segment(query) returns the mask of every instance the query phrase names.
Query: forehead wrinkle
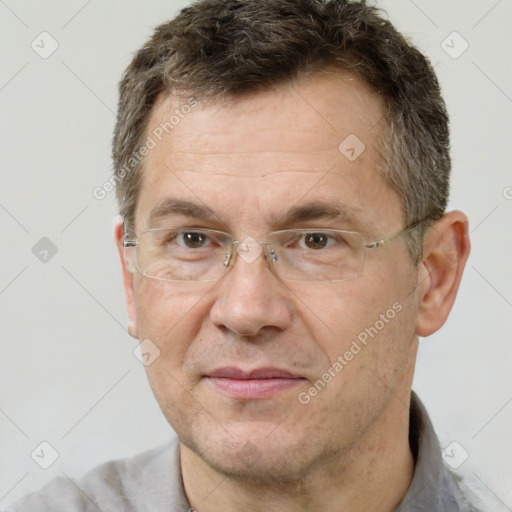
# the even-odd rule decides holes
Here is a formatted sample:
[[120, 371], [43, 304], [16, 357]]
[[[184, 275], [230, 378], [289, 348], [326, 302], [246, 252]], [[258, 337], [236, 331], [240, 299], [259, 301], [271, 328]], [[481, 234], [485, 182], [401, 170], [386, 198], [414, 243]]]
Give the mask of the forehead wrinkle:
[[263, 150], [256, 149], [253, 151], [228, 151], [224, 152], [218, 151], [207, 150], [203, 152], [198, 150], [194, 151], [179, 151], [173, 150], [172, 155], [197, 156], [205, 157], [212, 156], [241, 156], [259, 154], [261, 155], [272, 154], [292, 155], [305, 153], [310, 154], [336, 152], [338, 145], [335, 145], [328, 148], [311, 150], [312, 149], [305, 149], [301, 150], [297, 149], [285, 151], [286, 150], [271, 150], [267, 149]]
[[[226, 124], [215, 132], [215, 137], [235, 138], [239, 138], [241, 134], [246, 135], [251, 135], [255, 133], [274, 133], [281, 134], [283, 130], [281, 127], [277, 127], [273, 128], [262, 126], [255, 130], [252, 128], [234, 128], [233, 126]], [[307, 126], [300, 130], [300, 127], [291, 128], [287, 127], [286, 130], [287, 134], [311, 135], [317, 137], [319, 132]], [[194, 130], [193, 141], [211, 137], [211, 132], [207, 130], [202, 131], [200, 126], [198, 130]], [[188, 133], [178, 132], [180, 133], [173, 133], [173, 138], [178, 139], [190, 140], [192, 136]], [[330, 133], [325, 134], [325, 137], [336, 137], [338, 134], [338, 130], [331, 130]], [[247, 112], [244, 114], [248, 117], [252, 114]]]
[[192, 173], [200, 175], [217, 176], [226, 176], [243, 179], [244, 178], [251, 179], [255, 179], [272, 175], [279, 175], [295, 173], [309, 174], [316, 173], [324, 173], [329, 172], [321, 169], [320, 169], [316, 170], [280, 170], [264, 172], [262, 171], [243, 171], [244, 173], [248, 172], [252, 172], [252, 175], [237, 173], [235, 174], [227, 172], [200, 170], [189, 170], [175, 171], [174, 174], [179, 174]]

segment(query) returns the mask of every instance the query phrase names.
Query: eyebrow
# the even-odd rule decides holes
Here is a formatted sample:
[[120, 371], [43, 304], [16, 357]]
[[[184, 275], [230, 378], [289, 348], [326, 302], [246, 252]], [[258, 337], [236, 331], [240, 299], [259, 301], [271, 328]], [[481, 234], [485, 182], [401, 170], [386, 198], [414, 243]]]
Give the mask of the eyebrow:
[[180, 215], [189, 217], [206, 218], [216, 216], [214, 212], [205, 205], [201, 205], [187, 200], [180, 200], [172, 198], [168, 198], [157, 205], [150, 211], [149, 220], [150, 223], [156, 220], [174, 215]]
[[272, 221], [274, 225], [286, 226], [300, 221], [321, 220], [337, 220], [348, 223], [354, 223], [357, 216], [358, 209], [336, 202], [332, 203], [327, 203], [319, 201], [314, 201], [295, 206], [280, 216], [273, 216]]
[[[360, 209], [336, 202], [332, 202], [328, 203], [320, 201], [314, 201], [294, 206], [283, 214], [275, 214], [271, 216], [271, 222], [273, 226], [277, 225], [281, 227], [287, 226], [299, 222], [315, 220], [337, 220], [347, 223], [355, 223]], [[219, 216], [214, 211], [205, 205], [200, 204], [186, 200], [182, 200], [173, 198], [169, 198], [164, 200], [153, 208], [149, 216], [149, 222], [151, 223], [157, 220], [175, 215], [179, 215], [187, 217], [206, 219]]]

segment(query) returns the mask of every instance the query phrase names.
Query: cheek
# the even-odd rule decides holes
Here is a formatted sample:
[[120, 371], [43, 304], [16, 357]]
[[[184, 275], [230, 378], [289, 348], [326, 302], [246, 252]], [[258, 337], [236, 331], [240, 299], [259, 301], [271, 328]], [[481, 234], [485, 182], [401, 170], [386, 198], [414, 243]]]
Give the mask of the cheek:
[[208, 309], [206, 298], [212, 284], [205, 285], [170, 283], [140, 277], [134, 287], [140, 340], [150, 339], [160, 351], [158, 357], [145, 368], [149, 383], [162, 411], [175, 430], [185, 436], [189, 428], [190, 415], [201, 414], [197, 403], [192, 396], [195, 382], [182, 372], [193, 341], [197, 338]]
[[414, 357], [415, 326], [417, 310], [416, 305], [414, 269], [406, 265], [408, 260], [404, 259], [402, 268], [395, 262], [387, 262], [385, 271], [373, 275], [373, 278], [367, 280], [369, 288], [365, 295], [367, 299], [358, 305], [358, 311], [364, 323], [359, 323], [359, 330], [351, 336], [358, 341], [362, 348], [359, 358], [359, 369], [367, 378], [370, 391], [380, 389], [384, 395], [391, 389], [396, 389], [404, 377], [411, 369], [410, 364]]
[[210, 290], [216, 284], [208, 283], [172, 283], [141, 277], [135, 286], [135, 297], [137, 308], [137, 319], [140, 340], [149, 339], [155, 343], [160, 351], [160, 363], [164, 363], [171, 368], [181, 365], [186, 356], [187, 351], [193, 339], [197, 336], [208, 310], [207, 297]]
[[380, 312], [384, 313], [393, 303], [390, 295], [379, 292], [375, 292], [373, 283], [364, 283], [362, 277], [357, 280], [334, 283], [323, 283], [315, 285], [308, 283], [308, 289], [294, 288], [294, 295], [301, 298], [297, 303], [297, 309], [306, 329], [310, 331], [318, 342], [330, 349], [343, 349], [345, 342], [353, 338], [378, 319]]
[[388, 266], [386, 274], [362, 276], [356, 280], [313, 286], [309, 285], [307, 290], [296, 289], [294, 294], [302, 300], [297, 306], [306, 330], [310, 333], [318, 347], [325, 355], [326, 367], [319, 371], [325, 371], [337, 361], [341, 363], [346, 379], [361, 378], [365, 369], [373, 371], [392, 372], [396, 368], [400, 368], [408, 357], [409, 347], [414, 337], [415, 315], [414, 295], [411, 291], [413, 287], [414, 277], [413, 273], [404, 276], [404, 271], [394, 270]]

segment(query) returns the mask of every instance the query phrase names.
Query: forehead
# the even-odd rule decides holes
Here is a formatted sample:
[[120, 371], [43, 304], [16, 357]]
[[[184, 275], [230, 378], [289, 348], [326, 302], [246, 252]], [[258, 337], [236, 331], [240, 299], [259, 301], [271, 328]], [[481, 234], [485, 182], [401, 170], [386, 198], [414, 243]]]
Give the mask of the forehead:
[[380, 98], [352, 74], [338, 72], [310, 77], [293, 84], [286, 84], [271, 90], [240, 98], [202, 102], [192, 99], [187, 102], [171, 96], [160, 99], [151, 115], [146, 132], [153, 145], [143, 164], [143, 175], [135, 219], [145, 220], [156, 206], [170, 197], [198, 202], [222, 216], [236, 212], [240, 219], [267, 212], [275, 217], [304, 200], [310, 202], [335, 201], [342, 206], [370, 217], [363, 200], [379, 196], [386, 210], [386, 194], [393, 195], [377, 172], [380, 164], [380, 142], [384, 126], [384, 106]]

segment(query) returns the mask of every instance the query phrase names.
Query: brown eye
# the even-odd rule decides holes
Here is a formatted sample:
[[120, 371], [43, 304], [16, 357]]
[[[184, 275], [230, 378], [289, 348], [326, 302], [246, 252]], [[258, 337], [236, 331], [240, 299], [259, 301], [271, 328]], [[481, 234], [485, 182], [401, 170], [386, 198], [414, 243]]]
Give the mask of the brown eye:
[[304, 238], [304, 243], [308, 249], [313, 249], [317, 250], [322, 249], [328, 246], [329, 240], [329, 236], [324, 233], [307, 233]]
[[179, 244], [184, 246], [187, 248], [197, 248], [204, 247], [209, 238], [204, 233], [196, 232], [182, 232], [177, 238]]

